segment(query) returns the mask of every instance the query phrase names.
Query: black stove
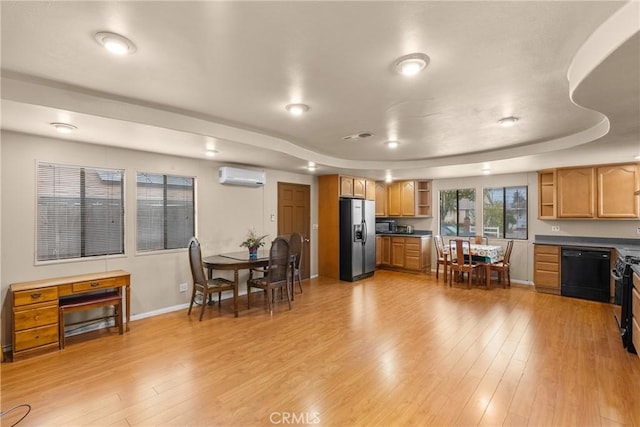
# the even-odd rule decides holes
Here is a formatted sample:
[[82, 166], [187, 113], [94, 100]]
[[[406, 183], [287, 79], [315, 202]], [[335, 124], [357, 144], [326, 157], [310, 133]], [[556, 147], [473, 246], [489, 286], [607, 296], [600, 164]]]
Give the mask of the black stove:
[[632, 265], [640, 265], [640, 254], [628, 254], [616, 259], [615, 268], [610, 272], [615, 281], [615, 288], [614, 303], [616, 306], [614, 310], [614, 314], [618, 325], [622, 341], [623, 347], [632, 353], [636, 353], [632, 340], [632, 294], [633, 284], [632, 277], [633, 273], [631, 269]]

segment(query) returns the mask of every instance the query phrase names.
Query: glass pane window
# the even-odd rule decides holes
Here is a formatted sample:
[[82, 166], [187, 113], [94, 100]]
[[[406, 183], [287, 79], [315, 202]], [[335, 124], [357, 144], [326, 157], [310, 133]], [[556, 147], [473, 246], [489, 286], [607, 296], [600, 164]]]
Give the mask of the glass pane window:
[[527, 186], [510, 187], [488, 188], [483, 190], [483, 219], [484, 235], [491, 238], [522, 239], [527, 239], [528, 233], [528, 217]]
[[147, 251], [182, 248], [186, 248], [189, 240], [195, 233], [194, 208], [194, 178], [147, 173], [137, 173], [136, 179], [137, 185], [137, 251]]
[[37, 163], [37, 230], [36, 257], [37, 261], [58, 260], [107, 255], [124, 254], [124, 233], [123, 170], [104, 169], [43, 163]]
[[476, 222], [475, 205], [475, 189], [459, 189], [457, 190], [446, 190], [440, 191], [440, 234], [444, 236], [471, 236], [476, 234], [475, 226]]

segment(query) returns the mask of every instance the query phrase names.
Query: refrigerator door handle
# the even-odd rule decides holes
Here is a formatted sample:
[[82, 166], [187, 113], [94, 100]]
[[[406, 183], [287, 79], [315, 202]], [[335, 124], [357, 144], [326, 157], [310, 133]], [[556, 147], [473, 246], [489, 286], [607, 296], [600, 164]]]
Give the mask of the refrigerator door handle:
[[368, 236], [367, 228], [367, 224], [365, 220], [363, 220], [362, 224], [363, 236], [362, 243], [363, 245], [366, 243]]

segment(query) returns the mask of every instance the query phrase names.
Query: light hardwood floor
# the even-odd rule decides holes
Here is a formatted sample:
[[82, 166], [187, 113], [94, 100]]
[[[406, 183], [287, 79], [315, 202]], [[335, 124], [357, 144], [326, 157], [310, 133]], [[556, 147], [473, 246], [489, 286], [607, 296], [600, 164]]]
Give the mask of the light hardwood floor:
[[[453, 425], [574, 426], [623, 425], [640, 426], [640, 358], [623, 351], [609, 304], [540, 294], [521, 287], [467, 290], [465, 284], [450, 288], [432, 277], [380, 271], [373, 278], [353, 283], [319, 279], [303, 282], [304, 294], [297, 294], [290, 312], [282, 302], [270, 318], [259, 295], [252, 299], [252, 309], [246, 311], [246, 298], [240, 298], [243, 309], [237, 319], [231, 314], [231, 301], [223, 301], [222, 311], [208, 307], [201, 323], [196, 315], [187, 318], [186, 310], [132, 322], [130, 332], [121, 337], [115, 330], [70, 337], [64, 350], [1, 366], [2, 411], [22, 402], [34, 407], [20, 426], [114, 425], [119, 426], [258, 426], [304, 424], [331, 426], [444, 426]], [[18, 417], [18, 413], [2, 418], [2, 425], [11, 425]]]

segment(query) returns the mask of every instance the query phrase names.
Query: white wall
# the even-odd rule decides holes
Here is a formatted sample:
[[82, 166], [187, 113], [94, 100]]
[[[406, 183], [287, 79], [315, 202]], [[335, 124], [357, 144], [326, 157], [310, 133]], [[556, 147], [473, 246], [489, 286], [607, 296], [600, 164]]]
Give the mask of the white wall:
[[[1, 239], [0, 252], [1, 268], [0, 273], [2, 304], [2, 345], [10, 344], [10, 305], [7, 300], [7, 292], [11, 283], [54, 277], [122, 269], [132, 274], [131, 301], [132, 316], [168, 309], [189, 302], [190, 293], [178, 293], [178, 283], [191, 281], [186, 250], [168, 251], [136, 255], [135, 228], [136, 224], [135, 197], [135, 173], [140, 171], [191, 176], [196, 177], [196, 233], [202, 245], [204, 255], [245, 250], [239, 246], [249, 227], [254, 227], [260, 233], [275, 237], [277, 233], [277, 222], [270, 219], [272, 213], [277, 216], [277, 182], [284, 182], [311, 185], [311, 223], [317, 223], [317, 180], [313, 176], [266, 169], [266, 186], [256, 188], [220, 185], [217, 180], [218, 163], [214, 161], [183, 158], [7, 132], [2, 132], [2, 154], [0, 158], [1, 194], [0, 203]], [[35, 266], [35, 200], [36, 161], [125, 169], [125, 255], [100, 259], [58, 263]], [[311, 274], [317, 275], [316, 254], [316, 231], [312, 229]], [[246, 272], [241, 272], [240, 283], [246, 282]]]
[[[432, 184], [433, 194], [433, 218], [399, 220], [399, 223], [413, 224], [417, 229], [432, 230], [434, 235], [438, 233], [439, 191], [451, 189], [476, 188], [476, 208], [477, 218], [481, 218], [480, 213], [482, 209], [482, 188], [528, 185], [528, 207], [529, 221], [528, 240], [515, 240], [511, 261], [511, 273], [512, 279], [529, 283], [533, 283], [533, 241], [536, 235], [582, 236], [601, 237], [637, 238], [636, 231], [639, 220], [562, 220], [544, 221], [538, 220], [538, 193], [537, 172], [515, 174], [479, 176], [454, 179], [434, 180]], [[506, 246], [506, 241], [502, 239], [490, 239], [490, 243]], [[551, 231], [551, 225], [560, 227], [560, 232]], [[433, 257], [432, 266], [435, 266], [435, 250]]]

